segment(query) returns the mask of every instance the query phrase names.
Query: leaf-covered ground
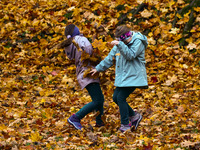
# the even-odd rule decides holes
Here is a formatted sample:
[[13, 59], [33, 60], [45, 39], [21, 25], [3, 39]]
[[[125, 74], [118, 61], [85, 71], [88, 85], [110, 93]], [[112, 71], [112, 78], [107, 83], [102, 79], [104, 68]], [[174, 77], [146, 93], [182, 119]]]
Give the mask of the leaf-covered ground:
[[[180, 0], [175, 1], [171, 0], [165, 0], [161, 1], [155, 0], [147, 0], [145, 4], [140, 0], [126, 2], [121, 0], [114, 1], [94, 0], [89, 1], [61, 0], [2, 0], [0, 3], [0, 61], [0, 149], [26, 150], [31, 149], [141, 149], [151, 150], [152, 149], [158, 150], [179, 149], [200, 149], [200, 103], [199, 99], [200, 95], [200, 68], [199, 52], [200, 46], [200, 29], [199, 25], [200, 19], [200, 7], [194, 5], [192, 12], [195, 17], [192, 24], [192, 27], [187, 35], [183, 34], [184, 28], [187, 24], [190, 18], [191, 10], [184, 14], [175, 13], [190, 4], [186, 1]], [[105, 98], [105, 112], [103, 118], [106, 123], [106, 127], [95, 128], [95, 112], [87, 115], [81, 122], [84, 127], [82, 132], [76, 130], [67, 123], [67, 118], [74, 113], [91, 100], [86, 90], [81, 90], [76, 80], [74, 63], [68, 60], [62, 49], [52, 49], [52, 47], [64, 40], [64, 29], [67, 23], [75, 23], [88, 38], [93, 42], [93, 46], [99, 48], [102, 58], [106, 56], [111, 49], [106, 42], [101, 41], [99, 36], [94, 42], [94, 35], [97, 34], [95, 26], [103, 25], [107, 33], [104, 38], [108, 41], [111, 41], [113, 32], [120, 19], [132, 26], [135, 29], [147, 34], [149, 45], [146, 51], [147, 70], [149, 85], [149, 89], [145, 90], [136, 89], [127, 100], [133, 108], [143, 114], [143, 119], [137, 131], [130, 131], [123, 133], [118, 131], [120, 124], [120, 116], [118, 107], [112, 100], [112, 96], [114, 88], [114, 66], [101, 74], [101, 85]], [[179, 46], [179, 40], [185, 38], [186, 42], [186, 46]], [[142, 10], [136, 9], [143, 6]], [[135, 10], [139, 10], [138, 12], [134, 14]]]

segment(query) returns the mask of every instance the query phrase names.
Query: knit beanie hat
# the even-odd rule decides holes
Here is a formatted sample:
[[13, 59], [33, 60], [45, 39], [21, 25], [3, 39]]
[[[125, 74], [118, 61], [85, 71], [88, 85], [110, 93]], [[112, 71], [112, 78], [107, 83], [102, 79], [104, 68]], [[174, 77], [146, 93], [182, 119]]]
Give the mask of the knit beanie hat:
[[65, 31], [65, 36], [68, 38], [75, 37], [73, 36], [80, 35], [80, 32], [77, 26], [73, 24], [70, 24], [66, 26]]
[[131, 31], [131, 27], [130, 29], [129, 27], [125, 25], [120, 25], [122, 26], [118, 26], [115, 31], [115, 37], [120, 38], [120, 36], [125, 35], [123, 34], [127, 33]]
[[78, 27], [76, 25], [72, 34], [72, 38], [73, 37], [77, 35], [80, 35], [80, 32]]

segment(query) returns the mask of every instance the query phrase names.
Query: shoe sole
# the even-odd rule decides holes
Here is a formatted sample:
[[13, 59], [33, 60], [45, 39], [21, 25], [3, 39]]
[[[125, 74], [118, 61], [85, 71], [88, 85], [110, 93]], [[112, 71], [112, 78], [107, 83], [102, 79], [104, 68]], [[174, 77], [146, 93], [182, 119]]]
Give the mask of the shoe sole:
[[126, 130], [122, 130], [118, 129], [123, 133], [128, 130], [131, 130], [131, 128], [130, 128]]
[[137, 128], [142, 119], [142, 118], [141, 114], [135, 126], [135, 130], [137, 130]]
[[77, 128], [75, 124], [69, 119], [66, 120], [78, 130], [82, 130], [78, 128]]

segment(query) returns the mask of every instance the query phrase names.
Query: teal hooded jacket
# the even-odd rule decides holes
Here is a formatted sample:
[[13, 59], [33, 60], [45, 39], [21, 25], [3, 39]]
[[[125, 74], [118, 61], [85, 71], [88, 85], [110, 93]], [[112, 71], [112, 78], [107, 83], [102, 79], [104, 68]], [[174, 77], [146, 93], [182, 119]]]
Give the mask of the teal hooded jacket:
[[100, 72], [104, 71], [113, 65], [114, 59], [116, 60], [115, 71], [115, 81], [114, 85], [117, 87], [130, 87], [147, 88], [148, 86], [147, 76], [145, 64], [146, 63], [145, 58], [145, 48], [146, 50], [148, 44], [146, 36], [145, 36], [139, 32], [131, 32], [133, 33], [132, 40], [127, 44], [123, 43], [125, 42], [120, 41], [119, 44], [114, 46], [109, 53], [107, 57], [103, 60], [95, 67], [98, 72]]

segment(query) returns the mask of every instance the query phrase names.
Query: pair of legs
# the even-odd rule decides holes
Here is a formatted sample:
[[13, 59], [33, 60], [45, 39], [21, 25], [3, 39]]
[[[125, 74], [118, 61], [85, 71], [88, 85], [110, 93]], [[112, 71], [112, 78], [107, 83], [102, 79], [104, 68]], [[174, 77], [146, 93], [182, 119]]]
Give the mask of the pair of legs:
[[103, 114], [103, 110], [104, 96], [103, 96], [101, 88], [99, 83], [92, 83], [88, 85], [87, 84], [86, 88], [91, 97], [92, 100], [93, 101], [87, 104], [79, 110], [76, 114], [76, 116], [80, 119], [84, 118], [87, 114], [95, 110], [100, 112], [100, 113], [96, 118], [96, 124], [101, 125], [103, 123], [101, 119], [101, 117]]
[[126, 100], [126, 98], [137, 88], [133, 87], [116, 87], [115, 91], [114, 89], [113, 99], [114, 101], [119, 107], [121, 118], [121, 124], [127, 125], [128, 123], [129, 125], [129, 117], [135, 116], [135, 112], [133, 110], [129, 105]]

